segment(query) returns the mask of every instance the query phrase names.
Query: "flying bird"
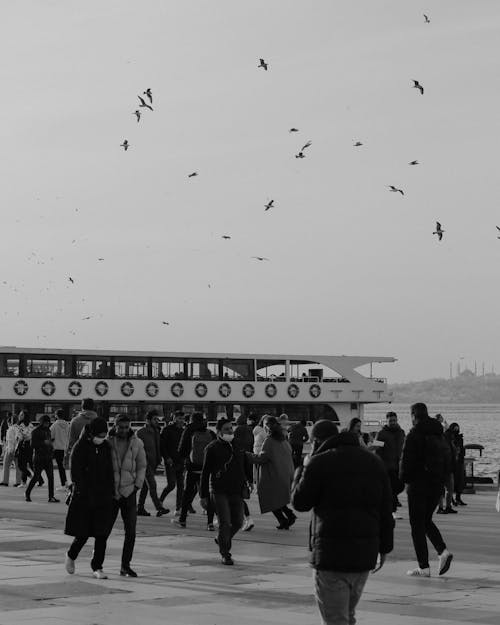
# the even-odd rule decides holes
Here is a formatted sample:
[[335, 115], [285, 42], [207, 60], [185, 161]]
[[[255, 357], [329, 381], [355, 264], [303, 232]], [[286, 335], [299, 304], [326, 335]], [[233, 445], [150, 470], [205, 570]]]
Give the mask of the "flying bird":
[[147, 96], [151, 104], [152, 104], [153, 100], [152, 96], [152, 92], [150, 88], [148, 88], [143, 94]]
[[424, 93], [424, 89], [422, 85], [420, 84], [418, 80], [413, 80], [414, 83], [413, 88], [418, 88], [422, 96]]
[[440, 222], [436, 222], [436, 230], [432, 233], [435, 234], [438, 236], [438, 240], [441, 241], [443, 237], [444, 229], [443, 231]]
[[141, 117], [141, 112], [138, 110], [136, 110], [133, 114], [136, 116], [137, 120], [137, 122], [139, 122]]
[[410, 162], [409, 161], [409, 165], [413, 165], [412, 166], [420, 164], [419, 163], [419, 161], [418, 160], [414, 160]]
[[74, 281], [72, 277], [68, 277], [69, 281], [73, 284], [74, 284]]
[[170, 324], [169, 322], [163, 321], [162, 320], [162, 324], [165, 325], [169, 326]]
[[141, 96], [137, 96], [140, 101], [140, 103], [139, 107], [144, 107], [150, 109], [152, 112], [153, 110], [153, 108], [148, 104], [145, 101]]
[[359, 147], [363, 145], [363, 143], [359, 141], [357, 141], [354, 143], [354, 147]]
[[225, 240], [230, 240], [231, 238], [231, 236], [227, 235], [222, 235], [222, 237], [221, 238]]
[[98, 261], [104, 261], [104, 258], [100, 257], [99, 259], [98, 257]]
[[300, 150], [295, 156], [297, 158], [305, 158], [304, 150], [311, 146], [312, 145], [312, 141], [308, 141]]
[[190, 178], [198, 176], [198, 172], [195, 171], [188, 175], [188, 178]]
[[82, 320], [90, 320], [91, 318], [91, 316], [87, 316], [87, 317], [82, 318]]
[[274, 204], [274, 200], [272, 198], [265, 206], [265, 211], [267, 211], [271, 208], [272, 208]]
[[429, 17], [425, 14], [423, 14], [425, 22], [426, 23], [430, 23], [430, 21]]
[[266, 72], [268, 69], [268, 64], [264, 59], [260, 58], [259, 60], [260, 62], [258, 67], [260, 68], [264, 68]]
[[269, 258], [257, 256], [254, 256], [251, 258], [256, 259], [260, 261], [269, 261]]
[[299, 158], [301, 159], [305, 158], [305, 154], [304, 156], [303, 152], [299, 152], [299, 153], [295, 155], [295, 158]]
[[119, 146], [124, 148], [124, 151], [127, 151], [129, 147], [129, 143], [127, 139], [126, 138], [122, 144]]
[[294, 127], [291, 128], [289, 130], [290, 133], [298, 132], [300, 130]]
[[392, 185], [388, 185], [388, 189], [389, 188], [391, 192], [398, 192], [402, 195], [404, 196], [404, 194], [403, 190], [396, 187]]

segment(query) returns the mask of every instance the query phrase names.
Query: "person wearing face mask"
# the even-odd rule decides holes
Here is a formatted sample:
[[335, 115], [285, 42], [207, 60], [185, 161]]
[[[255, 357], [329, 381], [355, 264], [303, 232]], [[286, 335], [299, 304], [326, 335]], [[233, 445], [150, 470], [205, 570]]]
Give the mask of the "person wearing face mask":
[[65, 562], [66, 571], [70, 574], [75, 573], [75, 562], [81, 550], [90, 537], [94, 537], [94, 547], [91, 565], [94, 577], [98, 579], [108, 579], [103, 570], [107, 541], [113, 527], [115, 490], [113, 468], [110, 444], [106, 441], [107, 425], [105, 419], [98, 417], [85, 427], [79, 439], [72, 449], [71, 458], [71, 478], [73, 486], [65, 523], [65, 534], [75, 537], [66, 555]]
[[219, 547], [223, 565], [233, 565], [231, 550], [233, 537], [243, 525], [243, 512], [244, 490], [252, 484], [252, 465], [243, 448], [234, 439], [232, 422], [221, 418], [217, 423], [217, 439], [206, 447], [200, 482], [200, 497], [202, 506], [207, 507], [209, 497], [211, 497], [219, 520], [219, 527], [218, 536], [215, 540]]

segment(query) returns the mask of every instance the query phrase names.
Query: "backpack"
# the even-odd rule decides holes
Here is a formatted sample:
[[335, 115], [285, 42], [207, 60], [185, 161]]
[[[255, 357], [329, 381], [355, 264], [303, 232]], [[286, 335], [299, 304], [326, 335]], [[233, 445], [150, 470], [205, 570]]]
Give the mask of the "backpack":
[[451, 452], [449, 444], [443, 434], [425, 435], [424, 446], [424, 469], [427, 476], [434, 482], [439, 482], [444, 484], [447, 475], [451, 469]]
[[212, 442], [213, 438], [209, 430], [206, 429], [202, 431], [195, 431], [192, 436], [191, 441], [191, 452], [189, 457], [192, 464], [200, 466], [203, 465], [205, 448]]

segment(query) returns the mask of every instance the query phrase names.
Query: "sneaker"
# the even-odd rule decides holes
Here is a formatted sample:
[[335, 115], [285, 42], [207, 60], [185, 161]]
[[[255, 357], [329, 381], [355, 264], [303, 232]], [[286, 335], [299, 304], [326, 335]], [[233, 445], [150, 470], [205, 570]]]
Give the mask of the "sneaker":
[[242, 529], [247, 532], [252, 530], [253, 529], [255, 525], [253, 521], [249, 516], [245, 521], [244, 525]]
[[179, 517], [180, 515], [180, 510], [178, 509], [176, 509], [174, 515], [174, 517]]
[[128, 566], [122, 566], [120, 570], [120, 576], [130, 577], [133, 578], [137, 578], [138, 576], [136, 572]]
[[12, 486], [15, 487], [20, 487], [23, 485], [20, 483], [16, 483]]
[[457, 510], [454, 510], [451, 506], [446, 508], [445, 507], [444, 512], [446, 514], [458, 514]]
[[73, 560], [66, 553], [65, 560], [65, 568], [68, 574], [74, 574], [75, 572], [75, 561]]
[[168, 509], [163, 507], [156, 511], [156, 517], [160, 517], [169, 513], [171, 511]]
[[457, 506], [467, 506], [468, 504], [461, 499], [457, 499]]
[[25, 497], [25, 501], [28, 502], [32, 502], [31, 497], [27, 495]]
[[430, 577], [430, 568], [423, 568], [417, 567], [417, 568], [410, 570], [406, 571], [408, 576], [423, 577]]
[[93, 577], [95, 577], [97, 579], [108, 579], [108, 576], [104, 573], [102, 569], [97, 570], [93, 571]]
[[137, 516], [141, 516], [148, 517], [152, 515], [146, 510], [146, 509], [142, 508], [137, 510]]
[[441, 575], [445, 574], [449, 569], [453, 558], [453, 554], [451, 554], [446, 548], [438, 557], [439, 568], [438, 569], [438, 574]]
[[186, 522], [181, 520], [177, 518], [173, 518], [172, 520], [171, 518], [171, 523], [176, 526], [182, 528], [186, 528]]
[[60, 501], [60, 500], [54, 497], [52, 497], [48, 499], [48, 502], [51, 503], [59, 503]]
[[288, 524], [288, 528], [290, 528], [296, 522], [297, 518], [297, 517], [295, 514], [291, 513], [287, 518]]
[[0, 482], [0, 486], [3, 486], [8, 487], [8, 483], [4, 482]]
[[215, 531], [215, 527], [213, 523], [208, 523], [207, 526], [207, 530], [210, 531]]
[[222, 556], [221, 561], [223, 565], [228, 565], [230, 566], [234, 565], [234, 562], [231, 556], [227, 555], [228, 556]]
[[394, 520], [402, 520], [404, 517], [401, 515], [395, 512], [394, 511], [393, 515], [392, 515]]
[[26, 488], [27, 485], [26, 482], [22, 482], [22, 483], [17, 484], [17, 487], [22, 488]]

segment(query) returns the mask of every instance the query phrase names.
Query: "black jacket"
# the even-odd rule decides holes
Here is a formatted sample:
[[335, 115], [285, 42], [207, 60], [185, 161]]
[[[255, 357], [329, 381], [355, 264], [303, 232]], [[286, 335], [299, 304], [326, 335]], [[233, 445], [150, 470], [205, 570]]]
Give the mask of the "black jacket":
[[376, 454], [380, 457], [388, 470], [399, 470], [400, 460], [405, 438], [405, 433], [399, 425], [392, 427], [385, 425], [377, 434], [376, 440], [384, 442], [384, 446], [375, 449]]
[[49, 427], [39, 425], [34, 428], [31, 434], [31, 444], [33, 451], [33, 457], [34, 461], [39, 460], [50, 460], [53, 456], [53, 448], [51, 431]]
[[246, 482], [253, 483], [253, 471], [252, 464], [244, 450], [237, 442], [229, 443], [218, 438], [214, 442], [210, 443], [206, 449], [200, 484], [200, 497], [205, 498], [209, 497], [209, 491], [215, 493], [219, 492], [230, 495], [241, 494]]
[[[192, 448], [192, 437], [195, 431], [207, 431], [207, 427], [205, 423], [198, 424], [196, 423], [189, 423], [184, 429], [180, 440], [178, 450], [180, 458], [186, 461], [186, 468], [193, 471], [201, 471], [202, 467], [203, 466], [192, 463], [189, 456], [190, 456]], [[213, 440], [217, 436], [210, 430]]]
[[297, 511], [313, 510], [310, 534], [311, 564], [315, 569], [348, 572], [362, 572], [374, 568], [379, 553], [389, 553], [393, 548], [392, 494], [386, 469], [378, 457], [358, 445], [340, 445], [336, 448], [313, 456], [293, 489], [292, 503]]
[[161, 454], [165, 462], [168, 459], [172, 460], [173, 464], [177, 466], [181, 465], [183, 462], [178, 450], [184, 429], [185, 428], [179, 428], [175, 423], [170, 423], [163, 428], [160, 435], [160, 444]]
[[[445, 466], [450, 463], [450, 458], [446, 459], [445, 454], [449, 454], [449, 447], [444, 438], [442, 425], [436, 419], [430, 418], [425, 418], [417, 422], [407, 435], [405, 441], [402, 454], [400, 470], [400, 479], [405, 483], [426, 488], [435, 485], [444, 484], [444, 477], [449, 470]], [[429, 438], [433, 438], [436, 441], [441, 441], [443, 454], [442, 463], [443, 467], [442, 472], [442, 478], [432, 476], [426, 468], [427, 456], [426, 448]]]

